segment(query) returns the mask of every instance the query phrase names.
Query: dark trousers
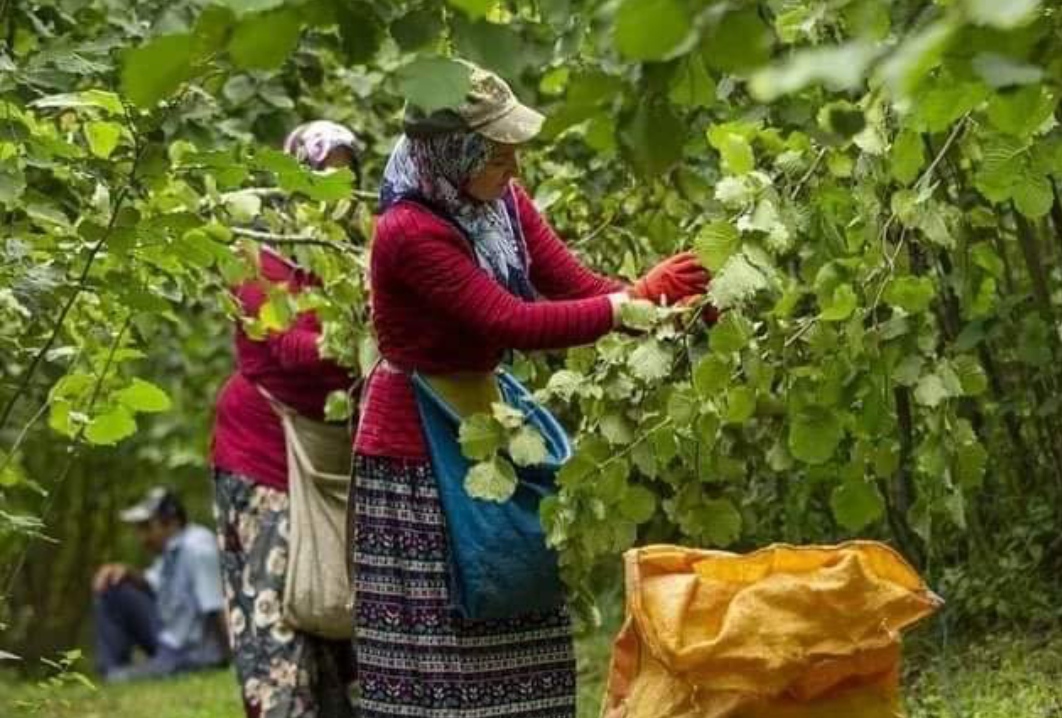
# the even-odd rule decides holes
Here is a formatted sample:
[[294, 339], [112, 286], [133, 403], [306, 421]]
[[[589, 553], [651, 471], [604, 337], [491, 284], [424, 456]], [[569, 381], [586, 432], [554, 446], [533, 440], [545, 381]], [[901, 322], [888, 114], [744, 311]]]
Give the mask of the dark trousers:
[[[96, 635], [97, 670], [107, 680], [127, 680], [136, 678], [169, 675], [179, 670], [179, 662], [173, 652], [158, 644], [161, 623], [154, 597], [149, 593], [125, 581], [95, 596], [94, 607]], [[142, 649], [150, 658], [147, 662], [134, 666], [131, 661], [134, 648]]]

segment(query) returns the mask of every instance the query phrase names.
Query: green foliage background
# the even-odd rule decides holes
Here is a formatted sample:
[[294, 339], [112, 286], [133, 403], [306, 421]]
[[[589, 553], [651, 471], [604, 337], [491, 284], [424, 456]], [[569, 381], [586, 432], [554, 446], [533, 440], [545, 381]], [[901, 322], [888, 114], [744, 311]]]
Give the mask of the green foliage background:
[[[121, 548], [113, 510], [151, 483], [167, 480], [192, 495], [204, 520], [210, 495], [205, 460], [211, 400], [227, 372], [231, 303], [223, 288], [252, 271], [241, 249], [271, 235], [325, 278], [323, 290], [295, 304], [278, 293], [249, 328], [281, 328], [297, 308], [316, 307], [326, 319], [325, 350], [356, 369], [372, 361], [362, 280], [372, 201], [349, 193], [350, 175], [311, 176], [275, 149], [286, 130], [304, 118], [327, 117], [356, 127], [369, 144], [362, 189], [369, 193], [396, 135], [403, 99], [431, 108], [459, 100], [468, 78], [450, 58], [462, 55], [494, 68], [548, 115], [547, 139], [529, 152], [525, 180], [562, 235], [594, 266], [630, 278], [661, 256], [692, 247], [715, 274], [710, 300], [725, 312], [715, 329], [652, 307], [632, 307], [626, 321], [641, 330], [558, 355], [518, 358], [517, 369], [577, 433], [578, 452], [543, 514], [580, 604], [590, 614], [595, 580], [615, 581], [615, 556], [637, 541], [668, 540], [739, 549], [777, 540], [812, 542], [862, 536], [890, 540], [921, 566], [967, 626], [1056, 620], [1062, 499], [1060, 290], [1062, 135], [1058, 122], [1062, 19], [1055, 3], [1032, 0], [730, 0], [465, 0], [435, 1], [244, 0], [122, 3], [105, 0], [41, 0], [1, 5], [0, 196], [4, 229], [0, 270], [0, 555], [9, 645], [30, 656], [71, 643], [82, 626], [90, 569]], [[475, 436], [483, 458], [510, 444], [514, 458], [532, 459], [538, 448], [502, 417], [482, 417]], [[487, 491], [504, 491], [505, 471], [487, 464], [478, 475]]]

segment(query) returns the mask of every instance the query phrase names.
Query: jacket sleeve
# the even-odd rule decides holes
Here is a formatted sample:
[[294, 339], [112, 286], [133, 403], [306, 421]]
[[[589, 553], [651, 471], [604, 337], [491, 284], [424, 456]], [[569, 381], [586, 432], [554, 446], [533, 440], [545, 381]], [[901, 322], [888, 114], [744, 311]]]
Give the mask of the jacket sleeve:
[[514, 185], [514, 192], [519, 217], [530, 257], [530, 278], [534, 287], [544, 295], [552, 299], [572, 299], [593, 297], [620, 291], [625, 287], [621, 282], [595, 273], [583, 265], [556, 234], [547, 221], [543, 218], [522, 186]]
[[399, 207], [382, 217], [378, 225], [374, 250], [373, 271], [395, 277], [405, 290], [420, 296], [422, 300], [454, 323], [472, 332], [487, 336], [511, 349], [524, 350], [563, 348], [591, 343], [612, 330], [612, 306], [606, 295], [576, 300], [528, 302], [511, 294], [479, 267], [465, 239], [445, 222], [418, 210]]

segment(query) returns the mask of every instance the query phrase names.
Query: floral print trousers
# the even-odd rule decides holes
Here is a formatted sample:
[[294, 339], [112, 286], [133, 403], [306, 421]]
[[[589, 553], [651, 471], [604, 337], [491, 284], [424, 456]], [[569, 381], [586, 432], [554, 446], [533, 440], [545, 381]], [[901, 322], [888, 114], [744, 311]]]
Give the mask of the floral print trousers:
[[346, 641], [332, 641], [298, 632], [286, 624], [281, 613], [288, 550], [289, 496], [284, 492], [260, 485], [246, 478], [215, 469], [215, 511], [234, 660], [247, 718], [354, 718], [352, 689], [354, 672], [351, 644]]

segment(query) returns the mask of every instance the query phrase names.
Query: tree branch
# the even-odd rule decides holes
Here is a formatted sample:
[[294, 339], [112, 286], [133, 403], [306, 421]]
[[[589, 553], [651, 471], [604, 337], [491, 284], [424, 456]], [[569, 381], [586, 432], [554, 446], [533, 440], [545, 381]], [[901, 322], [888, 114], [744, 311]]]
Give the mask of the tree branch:
[[237, 227], [232, 229], [233, 234], [260, 242], [289, 245], [319, 246], [337, 252], [360, 256], [361, 252], [355, 247], [345, 244], [302, 234], [282, 234]]

